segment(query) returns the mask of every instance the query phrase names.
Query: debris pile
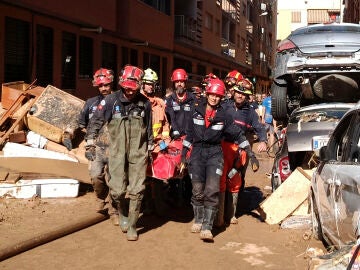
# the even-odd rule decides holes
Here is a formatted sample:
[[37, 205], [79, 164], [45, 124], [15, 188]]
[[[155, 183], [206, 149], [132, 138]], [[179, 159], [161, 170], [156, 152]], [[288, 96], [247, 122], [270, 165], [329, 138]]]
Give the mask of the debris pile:
[[85, 102], [74, 96], [51, 85], [45, 88], [37, 86], [33, 83], [29, 85], [21, 81], [2, 84], [0, 115], [0, 148], [1, 152], [0, 159], [0, 197], [13, 197], [18, 198], [31, 197], [35, 195], [43, 197], [60, 197], [77, 196], [79, 182], [90, 183], [88, 172], [88, 162], [84, 155], [84, 132], [78, 129], [77, 124], [80, 112]]

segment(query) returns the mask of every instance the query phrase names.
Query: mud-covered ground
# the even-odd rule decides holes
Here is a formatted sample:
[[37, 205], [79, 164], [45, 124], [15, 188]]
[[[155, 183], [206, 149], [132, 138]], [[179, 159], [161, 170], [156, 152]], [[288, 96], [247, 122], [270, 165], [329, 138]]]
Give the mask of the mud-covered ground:
[[[307, 230], [303, 229], [282, 229], [277, 225], [269, 225], [261, 220], [256, 211], [252, 211], [269, 194], [270, 178], [265, 174], [271, 171], [272, 160], [263, 155], [260, 159], [260, 169], [256, 174], [248, 170], [246, 188], [241, 201], [239, 224], [228, 227], [222, 231], [214, 230], [215, 236], [214, 243], [205, 243], [199, 239], [199, 235], [190, 233], [192, 218], [192, 209], [186, 204], [180, 207], [169, 203], [170, 209], [166, 217], [148, 216], [141, 215], [138, 224], [140, 240], [128, 243], [124, 234], [108, 220], [103, 221], [76, 232], [18, 254], [0, 262], [0, 269], [143, 269], [298, 269], [308, 269], [310, 262], [309, 249], [325, 250], [321, 242], [314, 239], [307, 240], [303, 237]], [[64, 228], [68, 230], [74, 225], [82, 224], [94, 216], [95, 200], [90, 186], [81, 184], [78, 198], [58, 199], [0, 199], [0, 256], [21, 246], [31, 243], [31, 239], [43, 239], [54, 231], [59, 232]]]

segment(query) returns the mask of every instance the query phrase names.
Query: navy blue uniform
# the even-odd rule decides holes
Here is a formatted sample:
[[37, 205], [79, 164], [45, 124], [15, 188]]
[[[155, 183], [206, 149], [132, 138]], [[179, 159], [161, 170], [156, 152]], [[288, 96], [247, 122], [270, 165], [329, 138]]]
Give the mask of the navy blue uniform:
[[86, 101], [84, 106], [81, 112], [80, 111], [79, 122], [79, 127], [82, 128], [87, 128], [88, 124], [90, 120], [97, 108], [101, 101], [104, 97], [103, 95], [97, 95], [97, 96], [90, 98]]
[[253, 129], [257, 135], [259, 139], [259, 141], [267, 141], [267, 137], [265, 128], [259, 121], [259, 117], [255, 110], [253, 109], [249, 103], [250, 102], [245, 102], [242, 106], [238, 108], [233, 101], [232, 104], [227, 106], [228, 113], [232, 114], [232, 115], [234, 119], [234, 123], [240, 126], [243, 130], [245, 132], [249, 130]]
[[171, 136], [174, 137], [174, 135], [181, 136], [185, 135], [187, 125], [190, 121], [191, 117], [191, 111], [195, 103], [196, 97], [191, 93], [187, 92], [184, 100], [179, 100], [175, 92], [165, 100], [166, 106], [166, 113], [171, 126]]
[[192, 148], [189, 165], [189, 171], [193, 186], [193, 193], [191, 201], [194, 206], [203, 206], [213, 208], [217, 208], [218, 202], [219, 184], [223, 169], [223, 154], [221, 146], [221, 141], [225, 135], [234, 142], [238, 143], [240, 147], [244, 148], [249, 145], [245, 138], [243, 130], [233, 123], [233, 119], [231, 114], [227, 113], [225, 106], [219, 106], [213, 119], [210, 119], [210, 124], [207, 128], [205, 124], [206, 105], [206, 101], [196, 105], [192, 111], [192, 116], [186, 132], [186, 136], [183, 142], [184, 149]]

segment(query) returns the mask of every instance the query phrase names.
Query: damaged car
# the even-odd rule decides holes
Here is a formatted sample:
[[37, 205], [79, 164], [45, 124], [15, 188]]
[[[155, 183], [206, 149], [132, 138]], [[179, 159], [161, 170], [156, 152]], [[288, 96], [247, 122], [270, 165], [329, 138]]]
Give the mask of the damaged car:
[[292, 113], [289, 118], [283, 142], [279, 151], [275, 156], [271, 176], [271, 182], [273, 191], [286, 180], [297, 167], [301, 167], [311, 169], [318, 165], [318, 161], [319, 149], [327, 144], [331, 134], [342, 117], [346, 112], [355, 106], [355, 103], [343, 103], [336, 102], [332, 103], [323, 103], [306, 106], [296, 109]]
[[296, 29], [285, 39], [280, 42], [277, 48], [274, 71], [273, 69], [273, 82], [271, 87], [272, 99], [272, 111], [273, 117], [277, 120], [287, 119], [292, 110], [298, 107], [324, 102], [357, 102], [360, 98], [360, 92], [359, 88], [360, 80], [360, 25], [348, 23], [328, 23], [326, 24], [316, 24]]
[[320, 148], [320, 162], [312, 177], [310, 195], [309, 195], [312, 218], [313, 232], [316, 238], [323, 240], [330, 246], [339, 249], [353, 245], [360, 236], [360, 166], [360, 102], [355, 107], [347, 112], [336, 127], [331, 136], [327, 145]]

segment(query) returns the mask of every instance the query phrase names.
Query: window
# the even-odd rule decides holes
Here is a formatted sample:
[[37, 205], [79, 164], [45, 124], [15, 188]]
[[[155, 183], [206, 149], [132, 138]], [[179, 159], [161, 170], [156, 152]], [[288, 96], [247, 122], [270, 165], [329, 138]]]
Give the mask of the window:
[[301, 11], [292, 11], [291, 14], [291, 22], [294, 23], [300, 23], [301, 21]]
[[24, 21], [6, 17], [5, 20], [5, 40], [4, 63], [4, 69], [5, 81], [30, 81], [30, 65], [29, 61], [30, 57], [30, 24]]
[[122, 52], [122, 67], [123, 67], [128, 64], [129, 64], [129, 49], [127, 47], [123, 47], [121, 48]]
[[205, 15], [204, 22], [204, 26], [210, 30], [212, 31], [213, 29], [213, 16], [211, 14], [207, 13]]
[[76, 81], [75, 77], [76, 71], [76, 35], [72, 33], [67, 32], [63, 32], [62, 35], [62, 76], [61, 86], [62, 90], [70, 89], [75, 90], [76, 86]]
[[130, 64], [136, 66], [138, 65], [138, 51], [134, 49], [131, 49], [130, 52]]
[[80, 36], [79, 41], [79, 77], [82, 78], [92, 78], [93, 72], [93, 41], [92, 39], [88, 37]]
[[152, 7], [167, 15], [170, 15], [170, 11], [171, 1], [165, 0], [142, 0], [143, 2]]
[[48, 85], [53, 83], [53, 29], [41, 25], [37, 25], [36, 30], [36, 71], [37, 85], [44, 87]]
[[[105, 68], [112, 69], [114, 73], [115, 78], [118, 78], [117, 77], [117, 48], [115, 44], [104, 42], [102, 42], [102, 62], [101, 66]], [[114, 79], [113, 85], [113, 89], [116, 89], [117, 86], [116, 85], [117, 81], [118, 80]]]
[[220, 20], [216, 19], [215, 24], [215, 34], [218, 36], [220, 36]]
[[197, 67], [197, 74], [204, 76], [206, 75], [206, 67], [204, 65], [198, 64]]

